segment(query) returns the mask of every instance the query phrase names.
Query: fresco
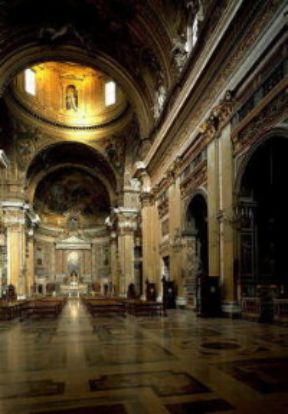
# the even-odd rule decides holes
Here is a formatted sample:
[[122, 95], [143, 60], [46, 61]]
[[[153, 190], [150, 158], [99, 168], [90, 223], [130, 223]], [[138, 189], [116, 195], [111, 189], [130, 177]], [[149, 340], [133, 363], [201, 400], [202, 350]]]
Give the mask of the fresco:
[[75, 230], [79, 227], [92, 224], [100, 224], [108, 216], [110, 209], [109, 196], [106, 189], [100, 180], [79, 168], [73, 167], [69, 168], [65, 167], [53, 172], [49, 174], [39, 183], [35, 193], [34, 204], [35, 209], [39, 214], [43, 222], [60, 225], [67, 225], [71, 230]]

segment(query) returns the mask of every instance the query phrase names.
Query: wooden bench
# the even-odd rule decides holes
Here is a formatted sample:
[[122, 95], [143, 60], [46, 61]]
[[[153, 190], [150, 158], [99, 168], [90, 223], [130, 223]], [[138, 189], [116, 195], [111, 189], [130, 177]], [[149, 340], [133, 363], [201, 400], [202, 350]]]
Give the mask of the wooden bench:
[[160, 316], [165, 315], [163, 304], [160, 302], [152, 301], [132, 300], [128, 300], [130, 301], [126, 301], [126, 306], [127, 312], [131, 315], [138, 317], [136, 316]]
[[122, 302], [115, 299], [99, 298], [86, 298], [82, 300], [93, 317], [101, 315], [125, 316], [125, 306]]
[[21, 316], [21, 309], [29, 303], [29, 300], [21, 300], [17, 301], [9, 302], [4, 301], [0, 302], [0, 319], [8, 320], [12, 320], [13, 319]]
[[61, 302], [44, 301], [40, 300], [42, 301], [33, 301], [26, 305], [21, 307], [21, 317], [29, 317], [33, 316], [42, 317], [51, 316], [55, 318], [59, 315], [63, 307]]

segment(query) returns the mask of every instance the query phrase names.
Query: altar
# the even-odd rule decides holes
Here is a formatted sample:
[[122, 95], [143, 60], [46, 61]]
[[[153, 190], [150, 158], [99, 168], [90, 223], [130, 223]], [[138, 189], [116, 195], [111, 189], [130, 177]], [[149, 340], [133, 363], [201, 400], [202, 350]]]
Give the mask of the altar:
[[88, 294], [88, 286], [91, 281], [91, 245], [90, 243], [75, 236], [59, 241], [56, 245], [56, 249], [59, 266], [58, 266], [61, 270], [61, 274], [56, 274], [56, 279], [60, 286], [60, 293], [72, 297], [78, 297], [82, 294]]
[[79, 297], [82, 293], [83, 295], [88, 293], [88, 285], [86, 284], [75, 284], [69, 283], [71, 284], [64, 284], [60, 285], [60, 293], [69, 297]]

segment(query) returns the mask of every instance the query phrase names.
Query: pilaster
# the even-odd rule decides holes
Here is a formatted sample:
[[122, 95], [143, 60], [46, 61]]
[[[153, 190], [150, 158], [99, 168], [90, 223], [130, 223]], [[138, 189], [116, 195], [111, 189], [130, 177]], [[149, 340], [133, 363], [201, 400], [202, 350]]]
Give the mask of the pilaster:
[[18, 201], [2, 201], [3, 215], [3, 223], [7, 233], [7, 284], [11, 284], [15, 286], [18, 296], [22, 297], [26, 296], [28, 292], [28, 288], [26, 260], [26, 235], [25, 230], [27, 205], [25, 203]]
[[225, 302], [232, 303], [235, 298], [234, 273], [234, 221], [233, 198], [233, 173], [232, 150], [232, 144], [230, 134], [230, 124], [223, 129], [219, 142], [219, 214], [220, 236], [220, 277], [222, 288], [223, 301]]
[[218, 154], [218, 139], [214, 139], [208, 146], [207, 151], [207, 178], [208, 186], [207, 184], [208, 224], [208, 245], [209, 267], [209, 276], [220, 276], [220, 264], [219, 225], [218, 217], [219, 211], [219, 185]]
[[134, 234], [137, 229], [137, 224], [138, 210], [134, 209], [124, 208], [122, 207], [114, 210], [117, 218], [118, 246], [120, 266], [119, 294], [124, 296], [127, 294], [129, 283], [135, 283], [134, 266], [134, 249], [135, 245], [134, 240]]

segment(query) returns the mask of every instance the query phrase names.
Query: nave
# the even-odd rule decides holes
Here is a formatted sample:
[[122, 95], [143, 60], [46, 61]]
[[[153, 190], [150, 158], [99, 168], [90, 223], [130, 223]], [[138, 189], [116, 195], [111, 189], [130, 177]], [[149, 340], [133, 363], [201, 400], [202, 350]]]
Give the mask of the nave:
[[33, 318], [10, 321], [1, 321], [0, 330], [0, 412], [7, 414], [45, 413], [100, 414], [152, 414], [221, 413], [257, 413], [288, 412], [288, 380], [287, 376], [288, 360], [288, 327], [256, 323], [242, 320], [197, 318], [194, 313], [179, 309], [168, 310], [168, 317], [111, 317], [105, 316], [91, 317], [79, 299], [69, 299], [59, 318]]

